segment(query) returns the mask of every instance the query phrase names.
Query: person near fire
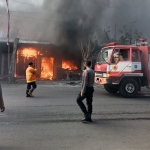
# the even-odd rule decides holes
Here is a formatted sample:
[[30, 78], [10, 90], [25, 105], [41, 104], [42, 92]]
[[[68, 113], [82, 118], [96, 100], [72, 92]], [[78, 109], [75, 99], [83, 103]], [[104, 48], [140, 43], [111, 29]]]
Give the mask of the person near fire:
[[[80, 93], [78, 95], [76, 100], [81, 110], [84, 114], [84, 120], [83, 118], [82, 122], [92, 122], [91, 115], [92, 115], [93, 105], [92, 107], [93, 98], [94, 86], [93, 88], [94, 83], [94, 79], [95, 75], [94, 71], [91, 67], [90, 69], [91, 63], [91, 61], [86, 61], [84, 64], [84, 66], [87, 68], [83, 71], [82, 78], [82, 87]], [[87, 109], [86, 107], [83, 102], [83, 101], [86, 98]]]
[[4, 113], [5, 109], [3, 98], [1, 85], [0, 83], [0, 109], [2, 113], [3, 111]]
[[36, 82], [36, 75], [37, 69], [35, 67], [33, 62], [30, 62], [28, 65], [27, 69], [26, 70], [26, 80], [27, 84], [26, 97], [34, 97], [34, 95], [32, 94], [35, 88], [37, 87]]

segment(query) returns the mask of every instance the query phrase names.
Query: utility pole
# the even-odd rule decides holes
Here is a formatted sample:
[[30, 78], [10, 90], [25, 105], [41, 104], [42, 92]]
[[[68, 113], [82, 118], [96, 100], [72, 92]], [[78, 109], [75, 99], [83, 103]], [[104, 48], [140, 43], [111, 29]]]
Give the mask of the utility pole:
[[8, 52], [8, 75], [9, 73], [10, 59], [10, 49], [9, 38], [10, 24], [10, 18], [9, 5], [9, 0], [6, 0], [7, 13], [8, 17], [8, 25], [7, 38]]
[[11, 61], [9, 69], [8, 82], [10, 84], [14, 83], [15, 81], [14, 77], [15, 71], [16, 60], [17, 50], [18, 46], [19, 38], [16, 37], [14, 43], [12, 57], [11, 56]]

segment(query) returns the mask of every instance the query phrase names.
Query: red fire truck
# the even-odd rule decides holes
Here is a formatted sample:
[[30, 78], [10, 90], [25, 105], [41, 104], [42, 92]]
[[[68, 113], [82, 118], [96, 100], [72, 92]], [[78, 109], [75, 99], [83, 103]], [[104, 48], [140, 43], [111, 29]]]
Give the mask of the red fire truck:
[[150, 83], [150, 48], [148, 45], [147, 39], [143, 38], [139, 38], [134, 45], [118, 45], [118, 42], [113, 42], [108, 44], [103, 48], [101, 50], [98, 55], [96, 63], [94, 68], [95, 72], [95, 82], [98, 84], [104, 85], [105, 90], [110, 93], [115, 93], [119, 91], [119, 92], [122, 96], [127, 98], [131, 97], [135, 97], [137, 95], [138, 91], [141, 91], [141, 87], [149, 87]]

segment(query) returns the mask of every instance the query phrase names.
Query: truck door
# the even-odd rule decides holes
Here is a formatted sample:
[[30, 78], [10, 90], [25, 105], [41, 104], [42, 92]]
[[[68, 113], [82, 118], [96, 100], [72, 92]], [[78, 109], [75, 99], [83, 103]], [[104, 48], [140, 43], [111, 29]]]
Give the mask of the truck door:
[[119, 49], [115, 48], [112, 59], [111, 58], [110, 73], [114, 75], [120, 76], [125, 73], [127, 72], [131, 72], [131, 63], [129, 55], [130, 54], [130, 50], [129, 48], [125, 49]]
[[141, 58], [139, 57], [140, 53], [141, 52], [137, 49], [133, 48], [131, 52], [131, 60], [132, 72], [135, 73], [141, 73], [142, 68], [141, 63]]

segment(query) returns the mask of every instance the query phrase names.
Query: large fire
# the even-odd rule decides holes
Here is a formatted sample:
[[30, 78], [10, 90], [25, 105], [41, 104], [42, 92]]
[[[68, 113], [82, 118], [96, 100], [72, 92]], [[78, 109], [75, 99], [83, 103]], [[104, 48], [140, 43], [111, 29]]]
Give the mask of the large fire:
[[25, 48], [23, 49], [17, 51], [17, 64], [19, 61], [19, 57], [18, 56], [23, 56], [24, 58], [24, 62], [27, 60], [25, 59], [29, 60], [27, 59], [32, 58], [37, 59], [38, 53], [38, 51], [36, 49], [32, 48]]
[[21, 56], [22, 56], [28, 59], [28, 58], [33, 57], [37, 58], [38, 53], [36, 49], [30, 48], [25, 48], [22, 50], [18, 50], [17, 53], [18, 54]]
[[54, 58], [50, 57], [43, 57], [41, 61], [41, 74], [40, 78], [44, 79], [48, 79], [52, 80], [53, 74], [53, 68]]
[[73, 70], [77, 70], [78, 69], [76, 65], [72, 64], [74, 63], [70, 61], [64, 61], [63, 59], [62, 64], [62, 68], [64, 69]]
[[38, 78], [43, 79], [47, 79], [52, 80], [53, 78], [55, 73], [54, 72], [54, 66], [56, 67], [60, 66], [64, 69], [69, 70], [77, 70], [78, 68], [73, 61], [69, 61], [63, 60], [62, 62], [60, 61], [54, 63], [54, 59], [56, 62], [57, 58], [56, 60], [55, 58], [50, 56], [49, 54], [45, 54], [35, 48], [32, 48], [30, 47], [28, 48], [19, 49], [17, 52], [17, 64], [15, 76], [21, 75], [25, 74], [25, 70], [29, 62], [31, 61], [36, 64]]

